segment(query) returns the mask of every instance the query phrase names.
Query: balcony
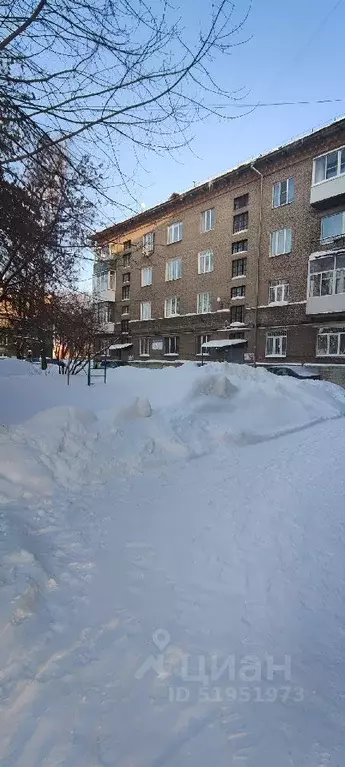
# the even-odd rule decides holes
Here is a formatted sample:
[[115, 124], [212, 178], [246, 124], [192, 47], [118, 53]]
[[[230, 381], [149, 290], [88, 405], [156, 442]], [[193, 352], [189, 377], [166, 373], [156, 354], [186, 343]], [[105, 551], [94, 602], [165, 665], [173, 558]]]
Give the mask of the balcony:
[[306, 314], [314, 314], [345, 313], [345, 250], [339, 251], [325, 251], [318, 253], [312, 254], [309, 260], [308, 283], [308, 291], [306, 309]]
[[93, 292], [93, 296], [95, 301], [100, 302], [110, 302], [114, 303], [115, 301], [115, 290], [111, 290], [107, 288], [103, 288], [105, 289], [94, 289]]
[[114, 322], [104, 321], [106, 322], [101, 322], [100, 327], [101, 332], [106, 333], [114, 333], [115, 331], [115, 324]]
[[320, 208], [330, 205], [341, 202], [345, 200], [345, 148], [340, 148], [314, 159], [313, 164], [313, 177], [310, 198], [310, 204]]
[[116, 282], [116, 274], [114, 269], [108, 269], [99, 264], [95, 264], [93, 278], [93, 298], [98, 302], [115, 302]]

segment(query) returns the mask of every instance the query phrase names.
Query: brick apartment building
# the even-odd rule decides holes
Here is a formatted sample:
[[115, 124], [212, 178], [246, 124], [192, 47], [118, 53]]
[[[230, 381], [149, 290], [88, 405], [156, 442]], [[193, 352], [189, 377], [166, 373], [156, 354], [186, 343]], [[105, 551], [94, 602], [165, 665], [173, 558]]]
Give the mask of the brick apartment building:
[[129, 219], [97, 233], [94, 237], [95, 252], [94, 283], [104, 330], [99, 346], [112, 342], [121, 350], [129, 350], [135, 359], [146, 358], [197, 359], [203, 342], [233, 340], [234, 360], [241, 356], [248, 361], [345, 363], [345, 122], [343, 118], [182, 193], [174, 193], [168, 200]]

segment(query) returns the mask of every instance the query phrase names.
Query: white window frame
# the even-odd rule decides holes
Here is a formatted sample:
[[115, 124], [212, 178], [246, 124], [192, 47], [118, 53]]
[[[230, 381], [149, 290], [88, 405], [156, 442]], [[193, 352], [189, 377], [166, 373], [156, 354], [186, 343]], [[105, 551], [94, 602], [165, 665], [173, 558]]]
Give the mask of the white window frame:
[[[121, 300], [124, 301], [129, 301], [130, 299], [130, 283], [126, 283], [128, 284], [122, 284], [121, 289]], [[127, 289], [128, 287], [128, 293], [129, 293], [128, 297], [123, 297], [122, 298], [124, 289]]]
[[116, 276], [114, 270], [107, 270], [93, 275], [93, 289], [95, 293], [100, 293], [104, 292], [108, 290], [115, 291], [116, 285]]
[[177, 257], [166, 262], [165, 275], [165, 281], [173, 281], [182, 278], [182, 257]]
[[210, 249], [203, 251], [199, 252], [198, 257], [198, 274], [204, 274], [212, 272], [214, 269], [214, 264], [213, 251]]
[[168, 226], [167, 229], [167, 244], [169, 245], [181, 241], [183, 237], [183, 222], [179, 221]]
[[178, 316], [180, 315], [180, 296], [175, 296], [165, 299], [164, 306], [164, 317], [166, 318]]
[[140, 302], [140, 320], [143, 321], [151, 320], [152, 318], [152, 310], [151, 301]]
[[[165, 336], [163, 342], [163, 346], [164, 356], [179, 356], [179, 350], [177, 351], [171, 351], [172, 341], [174, 340], [176, 346], [176, 339], [180, 337], [178, 336]], [[167, 353], [165, 350], [165, 341], [168, 340], [168, 344], [169, 350]]]
[[[333, 330], [331, 329], [327, 330], [327, 332], [318, 332], [316, 342], [316, 357], [345, 357], [345, 343], [344, 346], [344, 352], [340, 353], [341, 336], [345, 336], [345, 328], [339, 329], [334, 328]], [[320, 337], [327, 339], [327, 349], [326, 353], [320, 352], [318, 346], [318, 341]], [[330, 336], [337, 336], [337, 353], [330, 353]]]
[[[308, 267], [308, 287], [307, 298], [320, 298], [331, 295], [340, 295], [345, 293], [345, 267], [337, 266], [337, 261], [338, 257], [345, 256], [345, 253], [339, 253], [326, 255], [321, 258], [310, 260]], [[331, 288], [331, 292], [322, 292], [323, 282], [330, 281]], [[325, 259], [333, 259], [333, 267], [322, 268]], [[315, 292], [314, 278], [320, 276], [319, 285], [319, 290]], [[319, 269], [311, 272], [311, 264], [315, 265], [315, 260]], [[343, 285], [343, 290], [337, 290], [337, 285], [341, 281]]]
[[142, 251], [144, 255], [148, 255], [154, 252], [154, 233], [155, 232], [151, 231], [146, 233], [143, 236]]
[[[281, 255], [286, 255], [292, 252], [292, 228], [288, 227], [275, 230], [270, 233], [270, 257], [275, 257]], [[279, 234], [283, 232], [283, 249], [278, 249], [279, 243]]]
[[[321, 219], [321, 223], [320, 242], [331, 242], [338, 238], [345, 237], [345, 211], [340, 211], [327, 216], [323, 216]], [[330, 235], [325, 237], [323, 235], [323, 222], [326, 220], [337, 217], [342, 216], [342, 231], [337, 234]]]
[[[275, 209], [290, 204], [294, 201], [294, 181], [293, 177], [289, 177], [273, 184], [272, 189], [272, 208]], [[281, 187], [285, 182], [287, 186], [286, 195], [286, 202], [281, 202], [281, 201], [277, 204], [275, 204], [275, 191], [278, 190], [279, 200], [280, 200], [281, 196]]]
[[141, 270], [141, 287], [144, 287], [152, 285], [152, 280], [153, 272], [152, 267], [143, 267]]
[[201, 213], [201, 218], [200, 227], [201, 233], [205, 233], [214, 229], [215, 227], [215, 208], [211, 208], [206, 210]]
[[209, 352], [206, 350], [203, 351], [202, 348], [203, 343], [205, 343], [211, 340], [211, 334], [202, 334], [197, 337], [199, 346], [198, 347], [199, 351], [197, 351], [196, 356], [209, 356]]
[[[280, 333], [267, 333], [266, 336], [265, 354], [265, 358], [285, 358], [287, 355], [287, 332]], [[268, 351], [268, 342], [272, 340], [273, 338], [273, 348], [271, 352]], [[285, 345], [285, 349], [283, 348]]]
[[[289, 300], [289, 281], [284, 279], [280, 279], [269, 282], [268, 301], [268, 305], [278, 305], [287, 304]], [[279, 297], [281, 292], [282, 298]]]
[[211, 292], [207, 291], [208, 292], [202, 292], [197, 294], [197, 314], [203, 314], [210, 313], [212, 310], [212, 299]]
[[129, 315], [130, 311], [130, 309], [129, 305], [126, 305], [121, 308], [121, 314], [126, 316]]
[[139, 356], [142, 357], [149, 357], [150, 355], [150, 338], [148, 337], [140, 337], [139, 340]]
[[[336, 148], [320, 155], [314, 158], [313, 159], [312, 185], [313, 186], [317, 186], [317, 185], [325, 183], [345, 174], [345, 170], [341, 172], [341, 154], [344, 149], [345, 151], [345, 145], [340, 147]], [[327, 158], [327, 156], [336, 153], [336, 151], [338, 155], [337, 160], [337, 171], [336, 175], [329, 178], [329, 179], [325, 178], [319, 181], [315, 181], [316, 171], [316, 165], [317, 161], [323, 158]]]

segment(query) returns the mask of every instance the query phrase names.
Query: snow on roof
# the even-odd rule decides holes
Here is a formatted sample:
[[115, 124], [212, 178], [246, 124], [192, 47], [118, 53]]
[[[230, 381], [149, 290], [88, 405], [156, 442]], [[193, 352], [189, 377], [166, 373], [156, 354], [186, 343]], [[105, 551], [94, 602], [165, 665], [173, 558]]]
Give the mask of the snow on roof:
[[219, 348], [240, 345], [247, 343], [246, 339], [241, 339], [237, 339], [213, 340], [206, 342], [202, 344], [202, 348]]
[[122, 344], [120, 343], [116, 343], [118, 344], [114, 344], [109, 347], [110, 350], [117, 350], [131, 347], [132, 345], [132, 343], [126, 343]]
[[156, 209], [164, 205], [176, 197], [176, 199], [181, 198], [193, 191], [195, 191], [207, 185], [211, 188], [212, 184], [219, 179], [237, 171], [251, 167], [257, 162], [270, 157], [276, 153], [293, 145], [299, 141], [303, 140], [344, 120], [344, 114], [325, 124], [322, 124], [302, 134], [298, 135], [275, 147], [238, 163], [227, 170], [219, 173], [203, 181], [196, 183], [180, 192], [176, 192], [167, 199], [162, 200], [147, 208], [139, 213], [135, 214], [128, 219], [114, 223], [114, 225], [94, 234], [94, 238], [103, 233], [118, 226], [122, 226], [131, 221], [140, 217], [141, 213], [149, 214], [153, 214]]

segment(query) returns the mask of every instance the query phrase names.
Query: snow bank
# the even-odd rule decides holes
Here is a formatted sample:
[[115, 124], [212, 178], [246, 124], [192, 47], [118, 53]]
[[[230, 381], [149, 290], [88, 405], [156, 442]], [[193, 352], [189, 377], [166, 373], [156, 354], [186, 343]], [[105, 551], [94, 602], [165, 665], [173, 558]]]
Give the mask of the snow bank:
[[[58, 381], [39, 378], [34, 407], [44, 403], [44, 394], [79, 401], [79, 406], [63, 405], [40, 412], [21, 425], [3, 429], [0, 438], [0, 453], [2, 460], [0, 488], [5, 497], [17, 498], [24, 494], [52, 492], [53, 482], [72, 488], [79, 485], [103, 483], [112, 472], [124, 477], [145, 467], [166, 465], [177, 460], [188, 460], [223, 449], [237, 449], [242, 446], [275, 438], [345, 414], [345, 392], [332, 384], [278, 377], [264, 370], [225, 363], [197, 367], [193, 364], [173, 370], [151, 371], [128, 368], [118, 377], [114, 375], [107, 386], [87, 388], [82, 379], [70, 389]], [[87, 400], [96, 410], [81, 407]], [[165, 396], [165, 405], [160, 404]]]
[[23, 360], [15, 359], [17, 358], [0, 357], [0, 377], [25, 376], [38, 375], [43, 373], [39, 365]]

